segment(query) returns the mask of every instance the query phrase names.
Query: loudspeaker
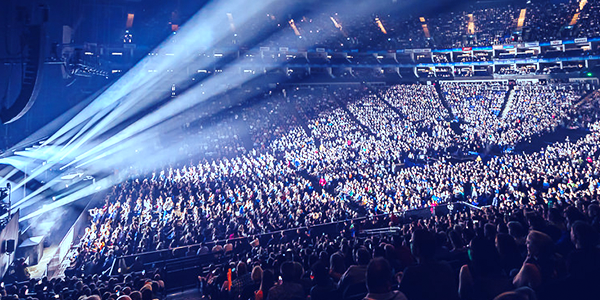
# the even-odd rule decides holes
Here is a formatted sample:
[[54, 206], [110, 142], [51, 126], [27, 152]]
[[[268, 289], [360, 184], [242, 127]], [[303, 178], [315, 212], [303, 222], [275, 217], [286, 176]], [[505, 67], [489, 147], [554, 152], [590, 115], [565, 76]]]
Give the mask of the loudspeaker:
[[37, 25], [33, 26], [28, 26], [24, 35], [23, 64], [21, 83], [21, 89], [19, 94], [12, 105], [0, 108], [0, 120], [5, 124], [11, 123], [22, 117], [33, 105], [38, 96], [40, 90], [45, 51], [44, 47], [45, 41], [45, 34], [43, 29], [43, 25]]
[[3, 244], [3, 253], [13, 253], [15, 250], [15, 240], [11, 240], [13, 239], [9, 240], [5, 240]]

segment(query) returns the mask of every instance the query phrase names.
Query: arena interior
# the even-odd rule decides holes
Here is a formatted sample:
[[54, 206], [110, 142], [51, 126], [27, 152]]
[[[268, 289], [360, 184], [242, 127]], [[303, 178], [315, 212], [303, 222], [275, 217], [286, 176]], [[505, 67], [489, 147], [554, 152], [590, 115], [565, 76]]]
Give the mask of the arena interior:
[[175, 299], [274, 300], [509, 300], [600, 299], [600, 0], [259, 0], [3, 0], [0, 4], [0, 221], [0, 300], [168, 300]]

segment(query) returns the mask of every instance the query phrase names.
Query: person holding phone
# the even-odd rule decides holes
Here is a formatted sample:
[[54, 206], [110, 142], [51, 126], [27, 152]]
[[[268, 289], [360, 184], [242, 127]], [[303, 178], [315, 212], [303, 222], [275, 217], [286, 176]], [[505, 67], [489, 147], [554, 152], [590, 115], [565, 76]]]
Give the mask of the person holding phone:
[[281, 279], [281, 283], [273, 287], [269, 291], [268, 300], [302, 300], [306, 299], [303, 287], [299, 283], [301, 274], [297, 274], [295, 264], [297, 263], [289, 261], [285, 261], [280, 268]]

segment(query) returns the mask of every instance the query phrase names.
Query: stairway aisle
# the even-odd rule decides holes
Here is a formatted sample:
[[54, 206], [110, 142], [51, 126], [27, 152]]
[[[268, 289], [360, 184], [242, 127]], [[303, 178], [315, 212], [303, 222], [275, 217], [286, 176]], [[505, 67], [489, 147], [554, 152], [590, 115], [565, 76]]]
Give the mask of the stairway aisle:
[[451, 118], [452, 119], [456, 118], [455, 117], [451, 108], [449, 104], [446, 99], [440, 84], [439, 81], [434, 83], [435, 88], [439, 98], [442, 104], [447, 110], [448, 113]]
[[514, 85], [509, 85], [509, 89], [505, 95], [505, 97], [502, 108], [501, 109], [500, 116], [501, 118], [505, 118], [507, 113], [512, 109], [513, 104], [515, 100], [515, 94]]

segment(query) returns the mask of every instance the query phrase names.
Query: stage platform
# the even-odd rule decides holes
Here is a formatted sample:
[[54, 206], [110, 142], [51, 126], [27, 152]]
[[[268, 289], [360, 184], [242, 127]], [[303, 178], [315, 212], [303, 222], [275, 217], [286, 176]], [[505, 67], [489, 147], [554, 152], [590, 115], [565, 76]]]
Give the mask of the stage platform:
[[47, 248], [44, 248], [41, 260], [36, 265], [30, 266], [28, 267], [28, 271], [29, 271], [32, 278], [40, 278], [44, 276], [45, 276], [46, 269], [48, 264], [50, 260], [57, 250], [59, 248], [55, 245], [54, 245]]

